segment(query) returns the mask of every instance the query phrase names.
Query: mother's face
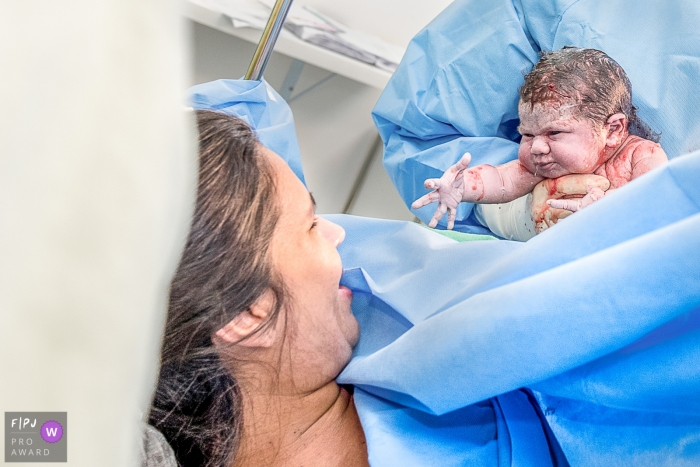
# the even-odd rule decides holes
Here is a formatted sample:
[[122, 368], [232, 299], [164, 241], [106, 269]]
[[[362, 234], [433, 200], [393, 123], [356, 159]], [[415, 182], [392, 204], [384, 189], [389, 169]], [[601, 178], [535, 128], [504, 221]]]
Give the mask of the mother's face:
[[359, 337], [359, 324], [351, 312], [352, 292], [339, 284], [343, 267], [336, 247], [344, 240], [345, 232], [341, 227], [315, 215], [315, 207], [311, 195], [285, 162], [271, 150], [263, 149], [274, 169], [281, 214], [272, 239], [269, 250], [274, 268], [281, 276], [289, 295], [285, 311], [287, 326], [285, 343], [290, 349], [291, 368], [295, 383], [303, 388], [334, 379], [351, 358], [352, 350]]

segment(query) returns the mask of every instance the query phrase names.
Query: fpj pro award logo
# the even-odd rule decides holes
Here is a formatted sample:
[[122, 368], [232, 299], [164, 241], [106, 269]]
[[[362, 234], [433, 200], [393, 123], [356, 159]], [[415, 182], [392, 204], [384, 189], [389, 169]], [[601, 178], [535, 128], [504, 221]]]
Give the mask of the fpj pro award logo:
[[67, 412], [5, 412], [5, 462], [67, 462]]

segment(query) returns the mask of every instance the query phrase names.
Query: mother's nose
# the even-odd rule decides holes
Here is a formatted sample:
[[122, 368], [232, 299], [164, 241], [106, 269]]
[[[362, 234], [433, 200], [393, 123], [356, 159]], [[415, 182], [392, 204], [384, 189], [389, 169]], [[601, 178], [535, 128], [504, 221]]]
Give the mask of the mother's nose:
[[322, 236], [328, 241], [335, 247], [339, 246], [343, 241], [345, 237], [345, 230], [340, 226], [321, 217], [318, 217], [317, 224], [319, 230]]
[[532, 141], [531, 149], [531, 153], [536, 154], [548, 154], [550, 150], [549, 146], [544, 136], [535, 136]]

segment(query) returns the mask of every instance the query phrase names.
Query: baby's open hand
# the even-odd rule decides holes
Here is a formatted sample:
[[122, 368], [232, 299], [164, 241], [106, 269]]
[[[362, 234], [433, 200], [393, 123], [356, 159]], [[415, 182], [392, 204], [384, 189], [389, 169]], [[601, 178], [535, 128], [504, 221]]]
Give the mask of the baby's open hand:
[[435, 213], [429, 223], [429, 227], [434, 228], [447, 211], [448, 217], [447, 229], [451, 230], [454, 226], [456, 215], [456, 208], [462, 200], [464, 189], [464, 180], [463, 175], [464, 171], [468, 166], [471, 160], [471, 154], [465, 153], [459, 162], [447, 169], [439, 179], [428, 179], [423, 183], [426, 189], [434, 190], [413, 202], [411, 208], [417, 209], [437, 201], [438, 205]]

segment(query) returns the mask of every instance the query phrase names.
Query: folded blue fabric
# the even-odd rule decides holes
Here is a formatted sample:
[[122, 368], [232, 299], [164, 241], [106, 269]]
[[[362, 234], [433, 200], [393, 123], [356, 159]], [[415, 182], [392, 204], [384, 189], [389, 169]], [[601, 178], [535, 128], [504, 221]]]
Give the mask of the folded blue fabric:
[[[392, 77], [374, 109], [374, 119], [385, 145], [384, 164], [394, 184], [407, 205], [427, 192], [423, 186], [425, 178], [438, 177], [467, 151], [472, 154], [472, 164], [499, 164], [516, 158], [519, 139], [517, 106], [519, 88], [542, 51], [557, 50], [567, 45], [600, 49], [619, 62], [628, 74], [633, 86], [633, 100], [641, 117], [662, 134], [660, 143], [671, 159], [700, 149], [700, 95], [697, 91], [700, 70], [700, 3], [689, 1], [667, 3], [654, 0], [639, 0], [633, 4], [603, 0], [456, 0], [412, 40], [400, 65]], [[464, 203], [458, 207], [455, 229], [475, 233], [487, 233], [472, 214], [472, 205]], [[432, 204], [413, 212], [427, 224], [436, 209]], [[438, 226], [445, 228], [444, 218]]]
[[[353, 309], [361, 324], [361, 337], [353, 359], [338, 379], [376, 396], [414, 410], [442, 416], [528, 386], [572, 465], [700, 465], [700, 316], [700, 185], [700, 152], [679, 158], [637, 180], [526, 243], [504, 241], [458, 243], [411, 223], [340, 216], [328, 216], [346, 229], [347, 237], [340, 250], [347, 271], [343, 282], [356, 292]], [[515, 435], [509, 429], [511, 445], [529, 440], [528, 429]], [[543, 465], [521, 459], [522, 465]], [[528, 443], [532, 450], [543, 443]], [[482, 421], [493, 428], [495, 420]]]

